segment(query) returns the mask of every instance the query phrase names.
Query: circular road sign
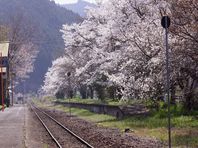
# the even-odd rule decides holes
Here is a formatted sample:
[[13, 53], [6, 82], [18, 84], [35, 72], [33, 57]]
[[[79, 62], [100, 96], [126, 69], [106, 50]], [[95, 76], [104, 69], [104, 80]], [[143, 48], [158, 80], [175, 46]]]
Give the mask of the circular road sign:
[[71, 72], [68, 72], [67, 75], [69, 78], [71, 74]]
[[[161, 24], [163, 28], [169, 28], [170, 24], [170, 18], [167, 16], [163, 16], [161, 20]], [[167, 22], [167, 27], [166, 24], [166, 20]]]

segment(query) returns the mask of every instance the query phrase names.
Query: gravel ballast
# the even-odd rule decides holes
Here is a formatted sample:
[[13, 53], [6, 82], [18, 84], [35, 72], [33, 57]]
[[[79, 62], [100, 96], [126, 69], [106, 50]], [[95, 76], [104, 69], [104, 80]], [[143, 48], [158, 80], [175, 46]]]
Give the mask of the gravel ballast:
[[123, 133], [118, 130], [119, 129], [112, 128], [108, 128], [100, 126], [94, 123], [83, 120], [75, 116], [68, 116], [65, 112], [59, 111], [49, 110], [45, 110], [47, 113], [51, 115], [65, 126], [71, 130], [89, 143], [96, 148], [159, 148], [166, 147], [160, 141], [155, 139], [138, 137], [139, 136], [127, 133]]

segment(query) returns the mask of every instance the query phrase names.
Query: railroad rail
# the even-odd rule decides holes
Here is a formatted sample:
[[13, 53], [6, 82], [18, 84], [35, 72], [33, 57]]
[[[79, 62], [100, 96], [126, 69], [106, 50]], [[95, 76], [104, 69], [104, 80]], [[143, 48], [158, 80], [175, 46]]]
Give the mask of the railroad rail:
[[47, 117], [48, 119], [52, 121], [63, 130], [60, 131], [67, 133], [68, 134], [69, 132], [70, 136], [71, 136], [79, 142], [81, 143], [81, 146], [78, 147], [95, 148], [92, 146], [87, 142], [76, 134], [66, 127], [51, 116], [34, 105], [32, 104], [30, 104], [30, 106], [32, 110], [40, 121], [44, 127], [51, 137], [55, 143], [59, 148], [64, 148], [59, 140], [56, 139], [61, 139], [59, 138], [64, 136], [59, 134], [59, 137], [57, 138], [54, 137], [58, 137], [53, 135], [52, 131], [53, 129], [50, 130], [50, 129], [46, 124], [44, 121], [41, 116], [43, 116], [40, 114], [42, 114], [46, 117], [42, 117], [44, 118]]

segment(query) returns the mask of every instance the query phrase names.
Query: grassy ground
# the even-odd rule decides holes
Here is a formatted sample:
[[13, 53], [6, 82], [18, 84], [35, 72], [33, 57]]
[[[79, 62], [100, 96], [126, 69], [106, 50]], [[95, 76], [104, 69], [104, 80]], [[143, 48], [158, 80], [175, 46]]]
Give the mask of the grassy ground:
[[[168, 137], [167, 134], [167, 109], [162, 108], [158, 111], [154, 111], [148, 116], [140, 116], [126, 117], [122, 120], [118, 120], [114, 117], [107, 115], [102, 115], [93, 113], [83, 109], [71, 108], [72, 115], [76, 115], [83, 119], [97, 123], [99, 125], [108, 127], [112, 127], [120, 129], [123, 132], [125, 128], [129, 128], [132, 130], [132, 134], [135, 134], [139, 136], [148, 137], [153, 137], [161, 140], [165, 142], [167, 142]], [[195, 112], [191, 115], [183, 115], [181, 107], [178, 106], [177, 108], [173, 107], [171, 108], [172, 114], [171, 120], [172, 130], [172, 145], [176, 147], [198, 147], [198, 125], [197, 112]], [[54, 108], [65, 111], [65, 112], [69, 112], [69, 109], [60, 105], [55, 106], [50, 108]], [[41, 103], [38, 104], [42, 105]]]

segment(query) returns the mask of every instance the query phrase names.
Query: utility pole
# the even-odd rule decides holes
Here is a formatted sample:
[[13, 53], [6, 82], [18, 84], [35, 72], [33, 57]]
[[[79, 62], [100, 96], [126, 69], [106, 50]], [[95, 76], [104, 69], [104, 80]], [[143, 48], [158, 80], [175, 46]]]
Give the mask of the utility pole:
[[170, 25], [170, 18], [167, 16], [163, 16], [161, 21], [161, 25], [162, 25], [164, 29], [165, 27], [165, 32], [166, 48], [166, 92], [168, 99], [168, 144], [169, 148], [171, 148], [171, 122], [170, 107], [170, 74], [169, 59], [169, 53], [168, 38], [168, 29]]
[[1, 69], [0, 67], [1, 71], [1, 92], [2, 106], [2, 113], [4, 110], [4, 91], [3, 86], [4, 88], [3, 81], [3, 63], [2, 52], [0, 53], [1, 65]]

